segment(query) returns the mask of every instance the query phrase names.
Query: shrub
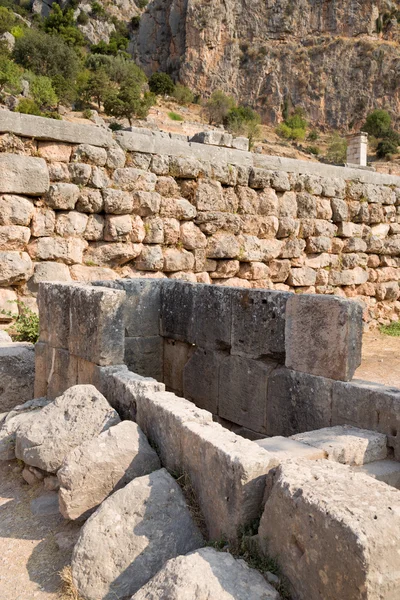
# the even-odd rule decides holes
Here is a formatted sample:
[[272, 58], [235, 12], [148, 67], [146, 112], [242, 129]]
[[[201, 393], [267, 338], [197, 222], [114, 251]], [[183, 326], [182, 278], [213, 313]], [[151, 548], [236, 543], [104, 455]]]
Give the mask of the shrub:
[[4, 55], [0, 55], [0, 93], [6, 89], [13, 93], [17, 93], [21, 91], [21, 78], [22, 70], [11, 60]]
[[63, 38], [70, 46], [80, 46], [84, 45], [84, 38], [81, 32], [77, 28], [75, 24], [74, 13], [72, 8], [62, 10], [58, 3], [53, 3], [51, 12], [48, 17], [44, 19], [43, 27], [45, 32], [53, 35], [56, 34]]
[[233, 98], [227, 95], [220, 90], [215, 90], [212, 94], [208, 101], [205, 103], [204, 111], [209, 121], [210, 126], [212, 123], [218, 124], [222, 124], [228, 113], [235, 105]]
[[11, 31], [12, 27], [17, 23], [17, 19], [14, 15], [12, 11], [7, 8], [0, 6], [0, 34]]
[[16, 109], [16, 111], [20, 113], [29, 114], [37, 116], [43, 116], [39, 106], [37, 104], [33, 99], [25, 98], [20, 100], [18, 105]]
[[314, 146], [308, 146], [306, 150], [310, 153], [316, 156], [319, 156], [320, 154], [320, 149], [318, 147]]
[[168, 74], [160, 72], [157, 72], [152, 74], [149, 80], [149, 88], [152, 93], [163, 96], [172, 95], [174, 91], [175, 87], [174, 82]]
[[390, 160], [392, 154], [397, 153], [398, 145], [397, 143], [391, 140], [386, 139], [378, 142], [376, 153], [377, 157], [382, 159], [386, 158]]
[[291, 139], [295, 141], [302, 141], [304, 140], [306, 136], [306, 132], [305, 129], [301, 128], [295, 128], [291, 130]]
[[313, 131], [312, 129], [308, 135], [307, 139], [310, 141], [315, 141], [319, 138], [319, 134], [317, 130], [313, 129]]
[[18, 302], [19, 310], [19, 314], [14, 323], [11, 330], [9, 332], [14, 341], [37, 343], [39, 336], [39, 316], [35, 313], [23, 302]]
[[45, 76], [38, 76], [28, 72], [24, 74], [24, 78], [28, 80], [30, 85], [30, 94], [35, 102], [41, 110], [56, 106], [58, 99], [55, 91], [53, 87], [51, 79]]
[[177, 83], [174, 90], [172, 95], [177, 102], [182, 105], [187, 105], [193, 102], [194, 98], [193, 92], [186, 86]]
[[278, 135], [284, 139], [289, 139], [291, 138], [292, 130], [287, 124], [283, 122], [284, 123], [279, 124], [275, 131], [276, 131], [277, 135]]
[[388, 112], [381, 109], [377, 109], [368, 114], [368, 115], [362, 129], [369, 134], [379, 138], [385, 137], [391, 127], [391, 118]]
[[292, 115], [287, 118], [285, 122], [287, 126], [291, 128], [293, 130], [297, 130], [301, 129], [305, 130], [307, 126], [307, 122], [304, 116], [303, 110], [300, 108], [296, 108]]
[[259, 132], [259, 125], [261, 120], [259, 115], [249, 107], [240, 105], [230, 109], [224, 121], [224, 123], [228, 130], [235, 135], [244, 135], [249, 138], [250, 148], [252, 147], [255, 138]]
[[296, 141], [300, 141], [304, 140], [306, 136], [306, 132], [307, 122], [304, 116], [304, 111], [300, 108], [298, 108], [293, 111], [291, 115], [286, 118], [284, 122], [279, 125], [276, 129], [276, 133], [281, 137], [285, 139], [290, 139]]
[[123, 129], [123, 127], [120, 123], [116, 122], [112, 122], [109, 125], [109, 129], [110, 127], [111, 131], [119, 131]]
[[87, 108], [82, 111], [82, 117], [86, 119], [90, 120], [92, 116], [92, 110], [89, 108]]
[[11, 29], [11, 33], [14, 37], [15, 38], [22, 38], [25, 33], [25, 28], [20, 25], [16, 25]]
[[148, 0], [136, 0], [136, 4], [140, 9], [144, 9], [147, 5], [148, 4]]
[[77, 19], [77, 23], [83, 26], [89, 23], [89, 16], [83, 11], [81, 11], [78, 16]]
[[328, 144], [328, 148], [326, 157], [328, 161], [337, 164], [342, 164], [346, 162], [347, 154], [347, 140], [344, 138], [342, 138], [336, 133], [331, 136]]
[[184, 120], [182, 116], [175, 112], [171, 111], [172, 112], [168, 112], [168, 115], [171, 120], [178, 121], [182, 121]]
[[138, 29], [140, 25], [140, 15], [136, 15], [131, 18], [131, 25], [134, 30]]
[[104, 18], [108, 15], [107, 14], [104, 8], [100, 3], [95, 1], [91, 5], [91, 14], [93, 17], [100, 18]]

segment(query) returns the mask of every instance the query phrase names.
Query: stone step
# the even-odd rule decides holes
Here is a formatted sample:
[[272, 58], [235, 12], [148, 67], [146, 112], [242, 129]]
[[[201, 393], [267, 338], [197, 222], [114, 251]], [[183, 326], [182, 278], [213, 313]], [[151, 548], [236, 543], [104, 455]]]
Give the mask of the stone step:
[[279, 436], [269, 437], [253, 441], [260, 447], [276, 455], [279, 461], [296, 458], [302, 458], [312, 460], [323, 459], [327, 457], [326, 452], [322, 449], [316, 448], [304, 443], [292, 439]]
[[365, 474], [400, 490], [400, 462], [388, 459], [369, 463], [368, 464], [356, 467], [352, 467], [353, 471]]
[[324, 450], [328, 459], [329, 460], [354, 466], [358, 466], [387, 458], [387, 440], [386, 435], [373, 431], [356, 428], [348, 425], [325, 428], [294, 435], [290, 439]]

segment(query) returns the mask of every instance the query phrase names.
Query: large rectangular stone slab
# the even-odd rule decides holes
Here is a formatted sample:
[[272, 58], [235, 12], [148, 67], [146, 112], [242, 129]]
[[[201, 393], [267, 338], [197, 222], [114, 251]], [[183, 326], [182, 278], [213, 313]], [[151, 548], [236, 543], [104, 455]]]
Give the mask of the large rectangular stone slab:
[[218, 350], [230, 349], [231, 345], [232, 309], [232, 293], [236, 291], [232, 288], [206, 284], [196, 286], [194, 299], [193, 318], [190, 323], [191, 327], [188, 336], [188, 341], [204, 348], [208, 348]]
[[195, 316], [194, 312], [195, 304], [195, 297], [198, 292], [196, 284], [174, 280], [163, 281], [161, 296], [161, 335], [170, 338], [184, 342], [192, 342], [193, 323]]
[[[45, 159], [21, 155], [2, 153], [0, 155], [0, 193], [7, 193], [24, 194], [32, 196], [38, 196], [44, 194], [49, 188], [49, 175], [47, 165]], [[0, 120], [4, 111], [0, 111]]]
[[16, 406], [33, 399], [34, 395], [35, 361], [34, 347], [31, 343], [17, 342], [16, 343], [0, 344], [0, 413], [7, 412]]
[[108, 147], [113, 144], [112, 136], [106, 129], [96, 126], [57, 120], [14, 112], [2, 110], [0, 114], [0, 132], [13, 133], [20, 136], [42, 140], [52, 140], [77, 144], [89, 144], [95, 146]]
[[48, 377], [50, 368], [49, 351], [49, 347], [47, 343], [41, 342], [37, 342], [35, 346], [34, 389], [34, 398], [39, 398], [47, 396]]
[[183, 395], [183, 390], [184, 386], [183, 379], [183, 375], [185, 366], [196, 348], [190, 344], [173, 339], [165, 338], [164, 341], [164, 356], [163, 379], [167, 389], [181, 396]]
[[332, 425], [341, 425], [346, 424], [361, 428], [380, 432], [386, 434], [389, 447], [393, 448], [395, 460], [400, 460], [400, 389], [360, 380], [355, 380], [351, 382], [334, 382], [332, 389]]
[[126, 333], [128, 337], [153, 336], [160, 335], [161, 289], [163, 283], [163, 279], [131, 279], [114, 281], [96, 282], [93, 284], [118, 289], [123, 289], [127, 295], [124, 304], [125, 323]]
[[69, 344], [70, 326], [70, 307], [72, 290], [75, 284], [71, 284], [55, 282], [41, 282], [39, 285], [39, 290], [37, 298], [39, 312], [40, 328], [40, 342], [46, 342], [51, 346], [55, 348], [62, 348], [67, 349]]
[[232, 354], [236, 354], [256, 358], [264, 356], [276, 358], [279, 362], [283, 362], [285, 357], [285, 316], [286, 304], [291, 294], [284, 292], [259, 290], [237, 289], [232, 291]]
[[269, 556], [278, 560], [282, 572], [289, 581], [291, 595], [302, 600], [332, 600], [345, 599], [358, 600], [375, 599], [396, 600], [400, 595], [400, 555], [398, 551], [398, 533], [400, 526], [400, 495], [398, 491], [366, 475], [352, 472], [348, 466], [325, 460], [321, 461], [285, 461], [278, 468], [273, 487], [266, 502], [258, 533], [261, 548]]
[[182, 433], [183, 471], [188, 474], [206, 523], [210, 539], [236, 539], [240, 532], [260, 515], [264, 493], [267, 473], [278, 464], [276, 457], [253, 443], [225, 429], [220, 424], [209, 422], [203, 423], [191, 422], [186, 424]]
[[183, 396], [187, 399], [193, 402], [199, 407], [209, 411], [215, 415], [218, 414], [219, 384], [219, 373], [221, 364], [226, 357], [226, 354], [214, 351], [207, 348], [196, 348], [194, 352], [186, 363], [183, 369]]
[[286, 366], [295, 370], [332, 379], [347, 381], [351, 380], [356, 369], [361, 364], [362, 323], [362, 309], [359, 304], [333, 296], [313, 295], [291, 295], [286, 306], [286, 325], [285, 330]]
[[268, 387], [270, 377], [277, 365], [275, 361], [267, 360], [263, 361], [237, 356], [228, 356], [222, 361], [219, 371], [219, 394], [218, 413], [220, 417], [236, 423], [259, 433], [267, 433], [267, 419]]
[[78, 367], [77, 358], [71, 355], [68, 350], [61, 348], [56, 348], [48, 347], [48, 353], [49, 367], [48, 378], [47, 397], [52, 400], [64, 393], [68, 388], [78, 384]]
[[279, 463], [285, 460], [300, 459], [316, 460], [326, 458], [326, 454], [324, 450], [318, 449], [290, 438], [286, 438], [281, 436], [276, 436], [253, 441], [255, 444], [273, 454], [279, 459]]
[[149, 337], [125, 337], [125, 354], [124, 361], [130, 370], [140, 375], [147, 377], [151, 377], [159, 381], [163, 381], [163, 352], [164, 340], [160, 335]]
[[319, 449], [325, 452], [328, 459], [337, 462], [353, 466], [357, 466], [376, 461], [385, 459], [387, 456], [387, 439], [386, 435], [372, 431], [353, 427], [348, 425], [325, 428], [313, 431], [297, 434], [292, 439], [297, 441]]
[[353, 471], [357, 473], [362, 473], [393, 487], [400, 490], [400, 462], [392, 460], [380, 460], [375, 462], [370, 463], [360, 466], [353, 467]]
[[124, 356], [124, 337], [125, 333], [124, 322], [124, 310], [125, 292], [121, 290], [111, 289], [103, 287], [76, 286], [71, 289], [70, 312], [70, 330], [68, 342], [68, 347], [71, 354], [101, 366], [116, 364], [122, 364]]
[[270, 376], [268, 383], [266, 424], [266, 434], [273, 436], [279, 435], [289, 436], [302, 432], [331, 426], [332, 414], [332, 393], [333, 381], [328, 379], [290, 370], [283, 367], [275, 370]]

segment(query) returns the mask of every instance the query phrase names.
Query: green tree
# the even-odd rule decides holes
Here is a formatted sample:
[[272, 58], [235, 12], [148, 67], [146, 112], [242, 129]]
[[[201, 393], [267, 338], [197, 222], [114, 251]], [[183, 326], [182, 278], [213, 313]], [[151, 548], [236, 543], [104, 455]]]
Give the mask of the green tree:
[[16, 62], [23, 67], [38, 75], [44, 75], [50, 77], [61, 75], [68, 80], [75, 80], [80, 67], [80, 60], [75, 50], [66, 43], [60, 36], [50, 34], [30, 28], [23, 37], [16, 40], [13, 55]]
[[151, 92], [157, 95], [164, 96], [168, 95], [170, 96], [174, 93], [175, 86], [174, 82], [168, 74], [161, 72], [156, 72], [151, 75], [149, 82], [149, 88]]
[[82, 34], [76, 26], [74, 16], [74, 12], [72, 8], [67, 8], [62, 10], [58, 3], [53, 3], [51, 12], [48, 17], [44, 19], [43, 27], [45, 32], [53, 35], [58, 34], [65, 40], [68, 45], [73, 46], [80, 46], [84, 45], [84, 38]]
[[327, 161], [337, 164], [342, 164], [346, 162], [347, 154], [347, 140], [336, 133], [334, 133], [329, 140], [326, 158], [329, 160]]
[[0, 6], [0, 34], [11, 31], [11, 29], [17, 24], [17, 19], [14, 15], [12, 11], [7, 8]]
[[37, 105], [39, 106], [40, 110], [45, 110], [53, 107], [57, 105], [58, 101], [57, 95], [53, 87], [51, 79], [45, 76], [37, 76], [29, 73], [24, 75], [30, 84], [30, 94]]
[[194, 95], [192, 91], [188, 87], [181, 84], [177, 83], [173, 92], [173, 96], [176, 101], [181, 105], [188, 105], [194, 101]]
[[94, 98], [100, 110], [101, 104], [107, 97], [110, 93], [110, 89], [111, 83], [110, 79], [105, 69], [99, 69], [92, 73], [89, 77], [86, 88], [86, 97], [90, 99]]
[[11, 60], [4, 55], [0, 55], [0, 92], [7, 90], [13, 93], [19, 93], [21, 90], [21, 80], [22, 70]]
[[235, 135], [243, 135], [249, 137], [250, 147], [252, 147], [255, 138], [259, 133], [259, 126], [261, 122], [260, 116], [253, 110], [249, 107], [240, 105], [230, 109], [226, 117], [224, 122], [228, 130]]
[[67, 79], [61, 75], [57, 75], [52, 78], [52, 85], [57, 96], [60, 102], [66, 104], [72, 104], [76, 100], [77, 96], [77, 86], [75, 82]]
[[228, 113], [235, 105], [233, 98], [227, 95], [220, 90], [215, 90], [212, 94], [208, 101], [205, 103], [204, 111], [209, 121], [210, 126], [212, 123], [218, 124], [222, 124]]
[[388, 112], [382, 109], [378, 109], [369, 113], [363, 126], [362, 130], [378, 138], [385, 137], [391, 128], [391, 118]]
[[147, 78], [143, 70], [135, 64], [132, 60], [120, 55], [118, 56], [110, 56], [98, 54], [88, 56], [86, 63], [87, 68], [92, 71], [95, 71], [101, 68], [105, 70], [111, 80], [121, 85], [125, 80], [135, 80], [142, 85], [147, 82]]
[[385, 159], [385, 158], [390, 160], [392, 155], [397, 153], [398, 148], [398, 144], [393, 141], [388, 139], [384, 139], [377, 144], [376, 154], [378, 158]]
[[104, 103], [104, 108], [106, 113], [117, 118], [126, 118], [131, 126], [133, 118], [146, 118], [149, 109], [154, 102], [154, 95], [150, 93], [143, 93], [142, 87], [137, 81], [132, 79], [124, 82], [118, 91], [111, 92]]

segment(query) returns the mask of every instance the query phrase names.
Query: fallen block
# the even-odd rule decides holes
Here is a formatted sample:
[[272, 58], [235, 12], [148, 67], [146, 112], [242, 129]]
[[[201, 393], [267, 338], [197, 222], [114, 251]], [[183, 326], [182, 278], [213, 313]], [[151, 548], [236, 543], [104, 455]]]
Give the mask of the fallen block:
[[378, 461], [369, 463], [361, 466], [353, 467], [353, 471], [357, 473], [362, 473], [393, 487], [400, 490], [400, 464], [398, 461], [390, 460], [380, 460]]
[[0, 341], [0, 413], [9, 411], [16, 406], [34, 398], [35, 361], [34, 346], [29, 343], [7, 343], [3, 345]]
[[300, 600], [348, 600], [395, 600], [400, 597], [400, 554], [398, 550], [398, 533], [400, 525], [400, 492], [361, 473], [355, 473], [347, 466], [329, 461], [299, 461], [287, 461], [278, 467], [273, 487], [266, 502], [258, 533], [261, 547], [266, 554], [277, 559], [283, 573], [290, 582], [292, 594]]
[[293, 438], [287, 438], [280, 436], [273, 436], [275, 437], [266, 438], [254, 441], [258, 446], [276, 455], [280, 461], [291, 459], [302, 458], [312, 460], [322, 459], [326, 458], [326, 452], [322, 449], [312, 447]]

